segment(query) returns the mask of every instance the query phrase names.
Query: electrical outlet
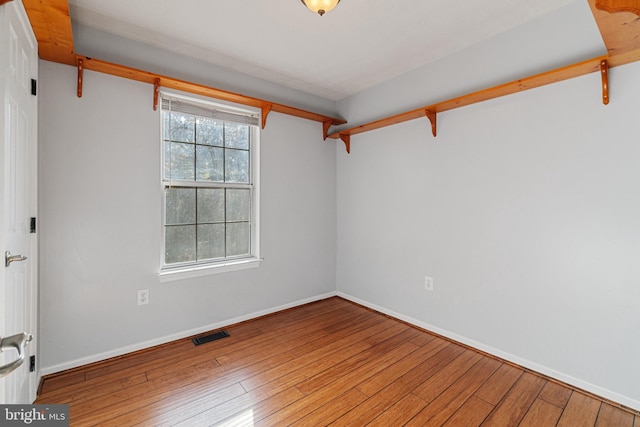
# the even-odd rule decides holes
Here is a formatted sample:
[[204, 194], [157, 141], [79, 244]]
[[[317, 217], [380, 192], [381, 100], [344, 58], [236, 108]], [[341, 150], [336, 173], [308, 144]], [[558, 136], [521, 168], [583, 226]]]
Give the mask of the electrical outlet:
[[149, 303], [149, 289], [144, 289], [142, 290], [138, 290], [137, 299], [138, 305], [145, 305]]
[[434, 281], [433, 277], [425, 276], [424, 281], [425, 290], [429, 291], [433, 291], [434, 289]]

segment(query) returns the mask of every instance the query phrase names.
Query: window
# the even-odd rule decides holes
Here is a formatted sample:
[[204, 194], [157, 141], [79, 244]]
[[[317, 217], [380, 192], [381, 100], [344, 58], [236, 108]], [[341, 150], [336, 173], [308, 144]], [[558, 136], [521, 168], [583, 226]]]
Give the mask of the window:
[[259, 259], [258, 234], [258, 132], [259, 113], [163, 94], [162, 99], [162, 182], [164, 213], [163, 230], [164, 242], [162, 266], [164, 271], [191, 271], [208, 267], [241, 265]]

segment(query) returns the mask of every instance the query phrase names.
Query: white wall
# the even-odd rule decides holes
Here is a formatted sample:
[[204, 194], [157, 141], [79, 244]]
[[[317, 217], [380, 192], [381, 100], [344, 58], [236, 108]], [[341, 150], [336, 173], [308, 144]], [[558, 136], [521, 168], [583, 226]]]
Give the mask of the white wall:
[[[597, 73], [438, 115], [438, 137], [433, 140], [427, 118], [352, 137], [352, 154], [347, 155], [341, 145], [338, 149], [338, 291], [342, 295], [507, 358], [640, 410], [640, 339], [640, 142], [637, 123], [640, 112], [640, 62], [611, 70], [611, 105], [602, 106], [599, 74]], [[424, 275], [435, 277], [435, 291], [427, 292], [424, 288]]]
[[[152, 86], [92, 72], [85, 72], [83, 98], [76, 98], [76, 70], [72, 67], [41, 61], [40, 67], [39, 101], [40, 115], [40, 211], [39, 230], [41, 257], [40, 283], [41, 365], [45, 374], [140, 348], [190, 333], [226, 325], [232, 322], [335, 293], [336, 193], [335, 147], [322, 141], [322, 124], [273, 113], [269, 114], [267, 127], [262, 133], [262, 254], [265, 260], [259, 268], [161, 284], [157, 276], [160, 258], [161, 224], [159, 113], [152, 110]], [[150, 288], [150, 304], [138, 307], [136, 300], [137, 289]]]

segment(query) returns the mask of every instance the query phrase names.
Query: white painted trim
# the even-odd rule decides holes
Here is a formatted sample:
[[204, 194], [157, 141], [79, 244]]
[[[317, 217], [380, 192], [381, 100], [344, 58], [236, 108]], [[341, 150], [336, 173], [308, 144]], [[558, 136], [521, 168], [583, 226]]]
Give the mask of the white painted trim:
[[618, 403], [632, 409], [640, 411], [640, 401], [621, 395], [612, 391], [578, 379], [547, 367], [530, 361], [457, 334], [448, 331], [427, 323], [412, 318], [341, 292], [337, 292], [337, 296], [361, 305], [389, 316], [403, 321], [439, 335], [474, 348], [526, 368], [602, 397]]
[[179, 268], [162, 270], [158, 275], [159, 279], [161, 283], [165, 282], [174, 281], [214, 274], [235, 271], [252, 268], [256, 268], [260, 266], [262, 259], [251, 258], [247, 260], [245, 259], [230, 261], [218, 264], [209, 264]]
[[324, 294], [297, 301], [261, 311], [192, 329], [139, 343], [102, 353], [86, 357], [55, 365], [42, 368], [42, 375], [48, 375], [115, 357], [166, 343], [202, 333], [214, 330], [281, 311], [336, 296], [336, 291]]
[[[179, 100], [191, 105], [200, 107], [204, 110], [213, 110], [256, 117], [258, 123], [248, 125], [250, 136], [250, 183], [240, 183], [188, 180], [165, 178], [164, 173], [165, 157], [164, 138], [165, 132], [163, 114], [165, 110], [163, 106], [158, 113], [160, 118], [159, 138], [161, 158], [160, 168], [161, 218], [161, 229], [162, 243], [159, 253], [159, 261], [160, 269], [158, 276], [161, 283], [220, 273], [259, 267], [263, 260], [260, 255], [260, 162], [261, 132], [259, 124], [262, 119], [262, 113], [260, 109], [224, 101], [212, 102], [210, 98], [194, 94], [190, 94], [163, 89], [160, 94], [161, 101], [164, 97], [171, 99]], [[165, 189], [173, 185], [194, 188], [245, 189], [251, 190], [251, 212], [250, 227], [251, 241], [250, 256], [240, 259], [228, 258], [219, 262], [209, 261], [198, 263], [191, 262], [186, 265], [179, 265], [165, 264], [166, 241], [166, 194]]]

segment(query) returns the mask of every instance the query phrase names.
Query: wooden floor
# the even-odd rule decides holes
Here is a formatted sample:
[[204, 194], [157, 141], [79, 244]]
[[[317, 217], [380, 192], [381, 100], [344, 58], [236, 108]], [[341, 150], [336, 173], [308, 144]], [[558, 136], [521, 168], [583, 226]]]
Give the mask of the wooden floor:
[[531, 373], [468, 349], [336, 297], [227, 328], [230, 337], [195, 347], [188, 339], [47, 378], [44, 382], [37, 403], [65, 403], [70, 405], [71, 426], [202, 426], [218, 425], [241, 426], [326, 426], [514, 426], [591, 426], [640, 427], [640, 417]]

